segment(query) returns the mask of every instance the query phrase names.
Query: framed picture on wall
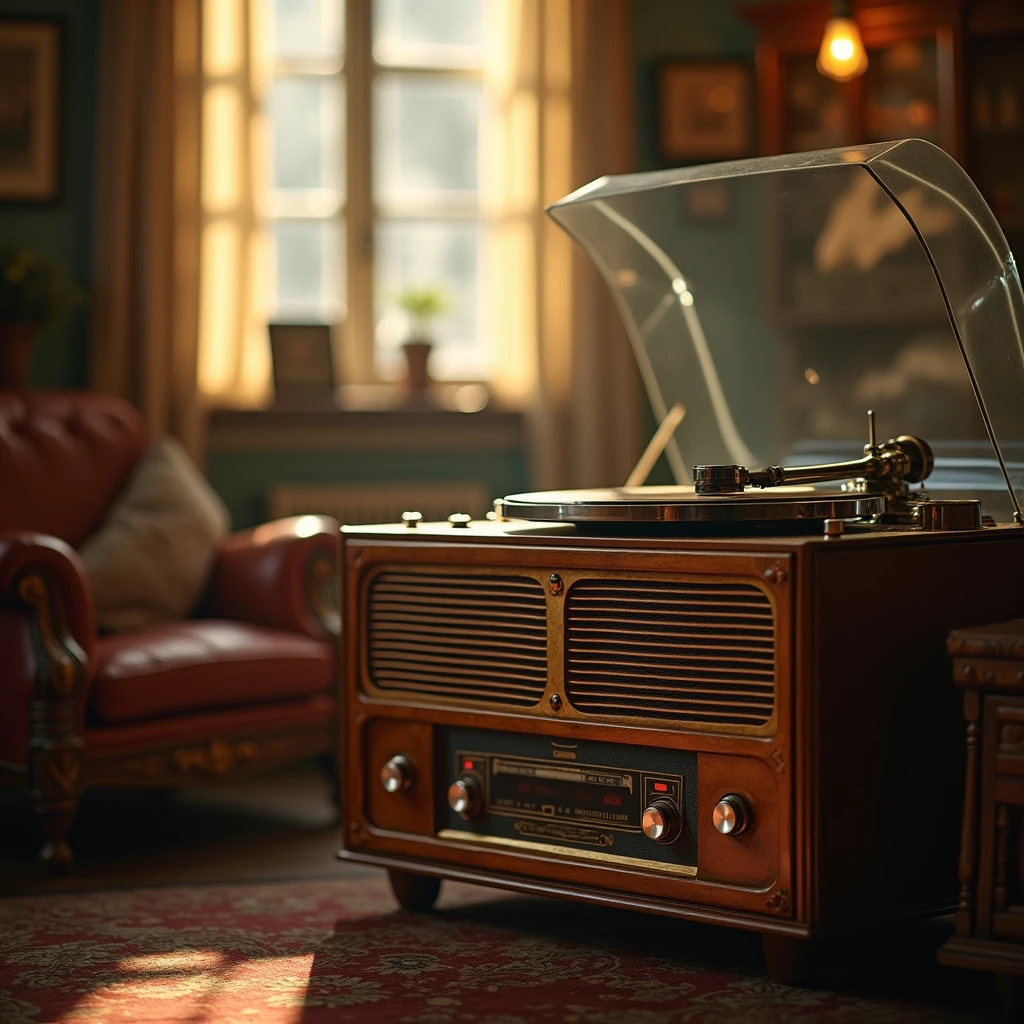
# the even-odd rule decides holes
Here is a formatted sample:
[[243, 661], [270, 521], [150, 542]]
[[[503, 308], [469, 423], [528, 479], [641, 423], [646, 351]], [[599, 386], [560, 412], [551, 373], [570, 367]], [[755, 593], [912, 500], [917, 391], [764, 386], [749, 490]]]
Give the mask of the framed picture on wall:
[[60, 173], [60, 112], [62, 45], [61, 23], [57, 21], [0, 19], [0, 202], [47, 202], [58, 198]]
[[749, 65], [741, 61], [670, 61], [661, 65], [658, 74], [659, 146], [663, 159], [673, 161], [692, 162], [742, 158], [751, 155], [753, 140], [753, 75]]
[[276, 406], [325, 408], [335, 406], [336, 381], [332, 347], [331, 326], [323, 323], [272, 323], [268, 325], [272, 359], [275, 400]]

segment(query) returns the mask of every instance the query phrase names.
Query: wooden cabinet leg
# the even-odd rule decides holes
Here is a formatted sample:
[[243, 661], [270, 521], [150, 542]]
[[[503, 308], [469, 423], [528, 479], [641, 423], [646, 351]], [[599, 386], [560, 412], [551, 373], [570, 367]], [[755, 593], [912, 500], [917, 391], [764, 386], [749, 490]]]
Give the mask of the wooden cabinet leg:
[[388, 874], [391, 887], [397, 901], [405, 910], [415, 913], [430, 912], [438, 897], [442, 880], [438, 878], [389, 868]]
[[762, 937], [763, 952], [769, 972], [773, 980], [780, 984], [792, 986], [805, 986], [813, 979], [815, 962], [815, 946], [813, 940], [765, 933]]

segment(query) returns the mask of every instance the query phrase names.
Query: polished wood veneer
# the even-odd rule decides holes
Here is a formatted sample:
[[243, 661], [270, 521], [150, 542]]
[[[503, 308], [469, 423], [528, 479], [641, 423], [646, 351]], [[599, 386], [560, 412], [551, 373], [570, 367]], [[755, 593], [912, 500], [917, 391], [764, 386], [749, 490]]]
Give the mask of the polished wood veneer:
[[[946, 682], [945, 637], [952, 626], [1007, 617], [1016, 599], [1005, 582], [1024, 571], [1024, 532], [1012, 526], [959, 533], [888, 533], [824, 537], [716, 539], [582, 537], [570, 529], [479, 524], [463, 530], [442, 524], [413, 530], [391, 527], [347, 528], [343, 543], [345, 667], [343, 730], [343, 858], [388, 867], [412, 905], [417, 876], [456, 878], [752, 929], [774, 937], [765, 944], [770, 968], [780, 978], [794, 979], [809, 964], [808, 939], [865, 925], [952, 909], [956, 898], [962, 779], [962, 728], [956, 697]], [[696, 877], [573, 855], [572, 849], [518, 847], [439, 835], [449, 768], [438, 760], [437, 731], [450, 726], [697, 752]], [[763, 595], [773, 615], [774, 704], [767, 720], [747, 723], [697, 716], [684, 722], [650, 717], [643, 708], [579, 708], [567, 696], [566, 605], [578, 581], [583, 594], [591, 580], [617, 581], [626, 601], [633, 581], [748, 587]], [[375, 687], [368, 658], [367, 608], [374, 582], [383, 573], [461, 572], [468, 576], [529, 576], [545, 586], [548, 678], [542, 698], [531, 707], [502, 706], [468, 686], [453, 696]], [[741, 836], [721, 835], [711, 822], [714, 805], [727, 793], [740, 794], [752, 810], [750, 826]], [[396, 800], [382, 788], [378, 774], [385, 761], [402, 752], [416, 762], [416, 782]], [[646, 656], [638, 662], [637, 687], [645, 686]]]

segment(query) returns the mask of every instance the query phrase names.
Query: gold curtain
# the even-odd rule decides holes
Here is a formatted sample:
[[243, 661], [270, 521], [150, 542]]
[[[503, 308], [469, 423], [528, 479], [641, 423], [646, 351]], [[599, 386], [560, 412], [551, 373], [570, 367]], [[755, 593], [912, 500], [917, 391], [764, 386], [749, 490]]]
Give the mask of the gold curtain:
[[200, 340], [198, 374], [199, 389], [206, 399], [227, 405], [258, 406], [270, 397], [271, 366], [266, 330], [273, 285], [268, 240], [258, 213], [259, 200], [266, 186], [264, 129], [261, 106], [269, 56], [264, 39], [264, 4], [258, 0], [203, 0], [201, 230]]
[[622, 484], [641, 449], [638, 373], [624, 329], [603, 281], [564, 232], [545, 215], [544, 206], [601, 175], [630, 171], [634, 149], [628, 0], [511, 0], [504, 6], [505, 26], [492, 36], [501, 43], [488, 62], [489, 85], [498, 107], [495, 136], [487, 148], [492, 163], [486, 205], [495, 225], [492, 294], [496, 305], [497, 361], [494, 389], [503, 402], [529, 411], [530, 459], [533, 486], [544, 488]]
[[91, 379], [94, 389], [126, 397], [142, 411], [152, 435], [174, 434], [198, 457], [200, 426], [196, 390], [198, 303], [199, 117], [200, 0], [105, 0], [102, 9], [99, 74], [97, 179], [91, 349]]

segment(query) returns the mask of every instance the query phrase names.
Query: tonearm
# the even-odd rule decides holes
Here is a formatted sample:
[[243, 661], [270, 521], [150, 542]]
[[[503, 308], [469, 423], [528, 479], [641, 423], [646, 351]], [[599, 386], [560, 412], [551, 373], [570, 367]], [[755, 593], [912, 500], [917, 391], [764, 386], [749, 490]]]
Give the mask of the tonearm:
[[917, 483], [927, 478], [933, 469], [934, 459], [930, 446], [922, 439], [908, 435], [901, 435], [882, 444], [875, 442], [874, 411], [868, 410], [869, 439], [861, 459], [810, 466], [792, 467], [772, 466], [753, 471], [738, 465], [698, 466], [694, 468], [695, 491], [699, 495], [718, 495], [742, 492], [747, 487], [764, 488], [851, 479], [865, 482], [867, 489], [894, 498], [905, 497], [908, 483]]

